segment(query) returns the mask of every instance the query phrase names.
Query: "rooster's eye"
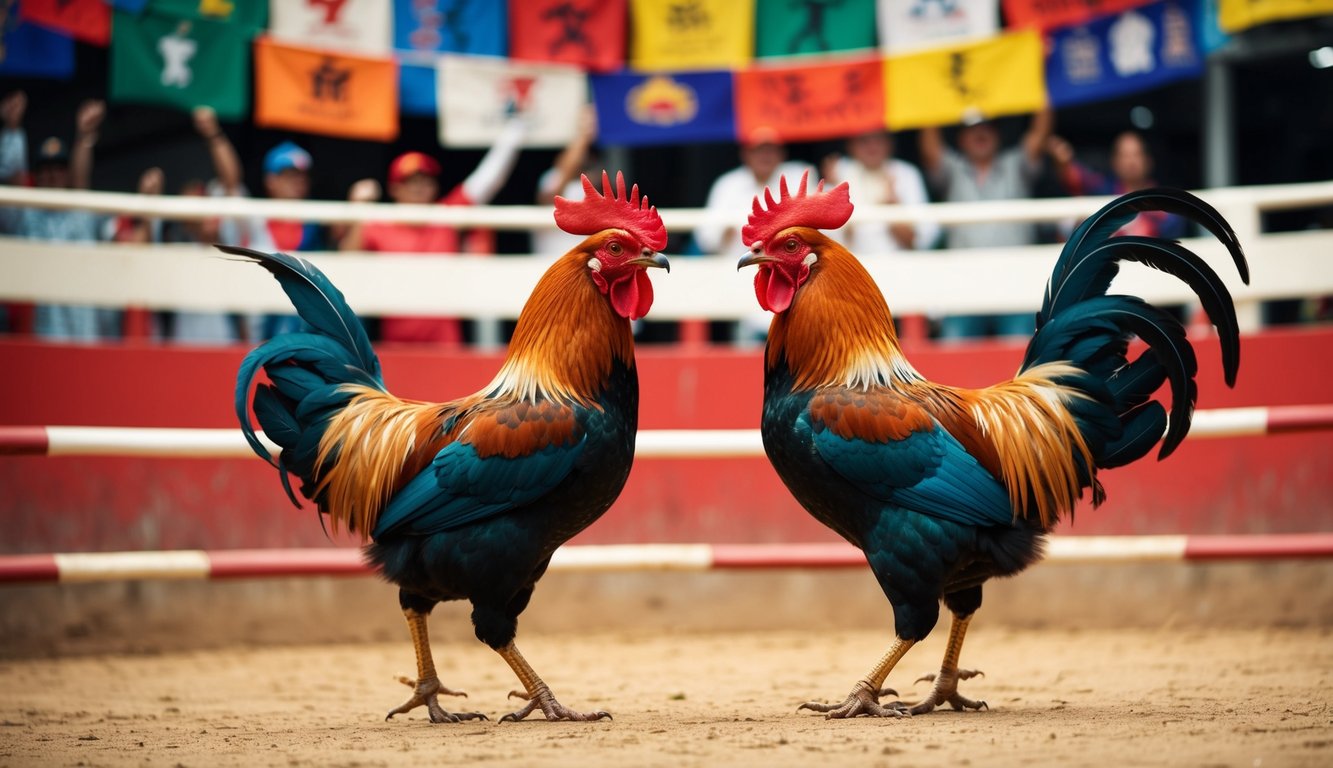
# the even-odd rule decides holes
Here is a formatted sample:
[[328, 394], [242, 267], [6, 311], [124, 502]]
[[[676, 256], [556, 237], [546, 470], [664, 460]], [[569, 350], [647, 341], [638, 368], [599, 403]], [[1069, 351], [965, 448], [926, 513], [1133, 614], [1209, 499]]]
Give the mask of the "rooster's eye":
[[793, 238], [786, 241], [784, 245], [786, 252], [790, 253], [794, 253], [798, 248], [798, 243], [796, 239]]
[[608, 247], [608, 251], [613, 255], [619, 256], [622, 252], [622, 247], [620, 243], [616, 242], [611, 242]]

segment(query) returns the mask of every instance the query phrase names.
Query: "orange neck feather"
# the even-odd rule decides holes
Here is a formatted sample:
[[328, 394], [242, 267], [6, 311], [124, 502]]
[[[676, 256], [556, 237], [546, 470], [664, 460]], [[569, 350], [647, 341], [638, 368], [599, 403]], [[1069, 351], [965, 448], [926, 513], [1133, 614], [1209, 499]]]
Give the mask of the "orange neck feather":
[[891, 313], [883, 296], [869, 274], [857, 259], [842, 246], [814, 230], [802, 228], [801, 235], [814, 249], [818, 257], [805, 284], [799, 289], [789, 309], [776, 315], [771, 326], [767, 352], [767, 364], [770, 369], [785, 360], [794, 378], [794, 387], [804, 390], [829, 385], [868, 386], [921, 379], [903, 355], [895, 333]]
[[539, 281], [521, 312], [505, 362], [493, 381], [482, 391], [487, 395], [507, 393], [519, 398], [534, 399], [540, 396], [565, 401], [590, 402], [606, 382], [616, 360], [631, 368], [634, 364], [633, 340], [629, 321], [614, 312], [589, 275], [587, 264], [589, 255], [580, 248], [570, 252], [552, 265]]

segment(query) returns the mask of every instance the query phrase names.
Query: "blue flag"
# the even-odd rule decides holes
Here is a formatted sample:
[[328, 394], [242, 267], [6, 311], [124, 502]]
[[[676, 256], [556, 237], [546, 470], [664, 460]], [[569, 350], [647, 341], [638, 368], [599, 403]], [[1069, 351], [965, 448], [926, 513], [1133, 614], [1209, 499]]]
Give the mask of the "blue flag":
[[497, 56], [506, 56], [508, 50], [507, 3], [496, 0], [394, 0], [394, 47], [400, 54], [400, 111], [405, 114], [437, 117], [436, 64], [423, 54], [450, 52]]
[[732, 141], [736, 135], [732, 72], [724, 71], [638, 74], [626, 72], [590, 77], [598, 124], [599, 143], [628, 146]]
[[404, 114], [432, 117], [437, 117], [436, 82], [436, 68], [433, 64], [429, 65], [400, 60], [399, 67], [399, 110]]
[[394, 0], [394, 46], [397, 50], [424, 52], [450, 52], [497, 56], [507, 56], [507, 3], [495, 0]]
[[118, 10], [137, 14], [143, 12], [148, 5], [150, 0], [109, 0], [108, 4]]
[[11, 77], [23, 77], [69, 79], [73, 76], [75, 67], [74, 42], [70, 37], [31, 23], [21, 22], [4, 31], [3, 48], [0, 52], [0, 75]]
[[1188, 0], [1168, 0], [1095, 20], [1087, 24], [1053, 31], [1046, 60], [1046, 82], [1051, 106], [1058, 108], [1118, 97], [1201, 75], [1204, 67], [1204, 54], [1199, 42], [1198, 5]]

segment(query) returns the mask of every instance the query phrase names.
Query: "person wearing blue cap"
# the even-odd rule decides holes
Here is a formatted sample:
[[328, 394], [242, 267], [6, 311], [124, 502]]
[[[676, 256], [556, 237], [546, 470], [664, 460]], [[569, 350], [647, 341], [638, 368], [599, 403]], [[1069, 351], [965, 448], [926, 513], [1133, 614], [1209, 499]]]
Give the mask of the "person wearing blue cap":
[[[284, 141], [268, 151], [263, 161], [264, 187], [269, 198], [279, 200], [305, 200], [310, 191], [310, 173], [313, 163], [311, 155], [303, 148], [291, 141]], [[265, 224], [276, 249], [285, 252], [326, 250], [331, 247], [325, 228], [318, 223], [279, 219], [269, 219]], [[264, 315], [260, 333], [265, 340], [282, 333], [299, 331], [303, 324], [296, 315]]]

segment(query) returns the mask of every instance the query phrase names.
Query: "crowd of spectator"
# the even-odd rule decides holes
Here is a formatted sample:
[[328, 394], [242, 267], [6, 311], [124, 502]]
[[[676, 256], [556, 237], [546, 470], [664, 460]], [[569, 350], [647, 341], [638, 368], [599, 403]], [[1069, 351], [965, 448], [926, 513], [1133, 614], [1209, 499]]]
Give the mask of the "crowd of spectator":
[[[938, 127], [917, 131], [919, 167], [896, 156], [895, 136], [879, 130], [852, 136], [815, 166], [789, 157], [778, 131], [768, 126], [748, 131], [739, 144], [739, 165], [715, 178], [702, 205], [726, 223], [699, 226], [682, 248], [689, 253], [730, 256], [744, 251], [739, 231], [754, 197], [786, 176], [793, 184], [805, 173], [833, 184], [848, 181], [856, 206], [896, 205], [915, 206], [934, 201], [980, 201], [1030, 198], [1043, 177], [1069, 195], [1119, 194], [1155, 185], [1153, 159], [1144, 135], [1128, 130], [1115, 138], [1104, 173], [1079, 160], [1070, 142], [1055, 134], [1053, 113], [1046, 109], [1030, 117], [1019, 141], [1006, 146], [996, 122], [976, 116], [955, 129], [952, 143]], [[0, 234], [60, 242], [219, 243], [265, 250], [386, 252], [397, 254], [494, 254], [496, 233], [485, 229], [461, 231], [451, 226], [372, 222], [328, 226], [295, 220], [224, 217], [190, 220], [98, 216], [87, 211], [0, 207]], [[0, 313], [0, 330], [27, 331], [45, 340], [85, 342], [127, 336], [194, 345], [253, 343], [302, 327], [295, 315], [255, 316], [195, 311], [151, 312], [39, 304], [23, 320], [21, 312]], [[350, 184], [349, 201], [414, 204], [487, 205], [508, 181], [522, 150], [527, 125], [518, 104], [512, 106], [508, 119], [476, 167], [458, 184], [442, 190], [440, 162], [430, 152], [408, 151], [387, 164], [384, 187], [373, 177]], [[83, 103], [74, 115], [73, 140], [51, 135], [31, 148], [23, 125], [28, 96], [15, 91], [0, 98], [0, 183], [59, 189], [88, 189], [104, 106], [99, 100]], [[1040, 241], [1037, 227], [1022, 221], [941, 226], [924, 221], [875, 224], [852, 222], [840, 238], [859, 257], [870, 259], [900, 251], [1029, 245]], [[247, 198], [240, 155], [211, 110], [202, 107], [193, 113], [194, 129], [211, 164], [212, 178], [186, 180], [175, 190], [182, 195]], [[598, 175], [602, 168], [594, 113], [589, 108], [581, 117], [577, 134], [540, 178], [534, 195], [537, 205], [550, 206], [556, 196], [582, 198], [581, 174]], [[292, 140], [268, 148], [262, 159], [263, 194], [274, 200], [307, 200], [316, 158]], [[388, 316], [371, 323], [377, 341], [458, 346], [479, 335], [465, 334], [461, 318]], [[1033, 331], [1031, 314], [937, 315], [930, 317], [931, 334], [943, 341], [990, 336], [1027, 336]], [[1123, 232], [1177, 238], [1186, 234], [1184, 221], [1163, 213], [1140, 214]], [[549, 226], [532, 231], [530, 251], [543, 256], [558, 255], [577, 243], [577, 239]], [[768, 326], [766, 314], [744, 317], [727, 337], [740, 344], [761, 343]], [[152, 166], [142, 172], [136, 188], [140, 195], [166, 194], [164, 169]]]

